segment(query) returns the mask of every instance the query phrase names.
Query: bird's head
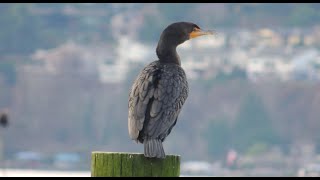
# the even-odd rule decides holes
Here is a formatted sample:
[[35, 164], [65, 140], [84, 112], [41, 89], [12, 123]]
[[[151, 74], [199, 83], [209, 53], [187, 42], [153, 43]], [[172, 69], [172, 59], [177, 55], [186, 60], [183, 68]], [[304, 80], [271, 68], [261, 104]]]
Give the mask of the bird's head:
[[166, 41], [175, 46], [177, 46], [190, 39], [205, 35], [211, 35], [215, 33], [212, 31], [206, 31], [202, 30], [199, 26], [193, 23], [189, 22], [177, 22], [172, 24], [171, 24], [167, 27], [164, 30], [161, 35], [160, 40]]

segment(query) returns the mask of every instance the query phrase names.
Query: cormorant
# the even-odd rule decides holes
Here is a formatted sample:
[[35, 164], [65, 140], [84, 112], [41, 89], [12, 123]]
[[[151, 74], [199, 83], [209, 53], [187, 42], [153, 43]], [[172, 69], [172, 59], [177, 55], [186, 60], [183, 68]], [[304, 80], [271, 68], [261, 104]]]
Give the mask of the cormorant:
[[165, 28], [161, 35], [156, 49], [156, 53], [159, 59], [144, 67], [135, 80], [131, 88], [129, 96], [128, 105], [129, 110], [128, 117], [128, 128], [131, 139], [144, 144], [144, 156], [151, 158], [165, 158], [165, 154], [162, 143], [169, 134], [176, 123], [180, 111], [188, 96], [188, 84], [185, 72], [184, 71], [181, 66], [181, 62], [176, 50], [177, 46], [190, 39], [203, 35], [214, 34], [210, 31], [204, 31], [200, 29], [198, 25], [188, 22], [176, 22]]

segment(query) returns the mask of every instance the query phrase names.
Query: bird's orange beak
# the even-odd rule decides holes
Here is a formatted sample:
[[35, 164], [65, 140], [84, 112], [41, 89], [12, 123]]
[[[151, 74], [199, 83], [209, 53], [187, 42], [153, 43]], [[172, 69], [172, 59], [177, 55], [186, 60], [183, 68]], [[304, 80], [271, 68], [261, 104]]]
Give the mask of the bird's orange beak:
[[216, 34], [212, 31], [204, 31], [198, 28], [194, 28], [194, 29], [189, 35], [189, 37], [190, 39], [198, 37], [204, 35], [211, 35]]

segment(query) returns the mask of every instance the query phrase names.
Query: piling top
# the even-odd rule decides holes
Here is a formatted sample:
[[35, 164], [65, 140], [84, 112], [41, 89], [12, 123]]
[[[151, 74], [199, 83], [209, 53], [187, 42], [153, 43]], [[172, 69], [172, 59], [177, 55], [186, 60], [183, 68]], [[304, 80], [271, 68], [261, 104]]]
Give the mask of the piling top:
[[180, 177], [180, 155], [166, 155], [165, 159], [151, 158], [147, 158], [141, 153], [118, 152], [114, 152], [92, 151], [91, 170], [91, 176], [94, 177]]
[[[140, 156], [145, 154], [142, 153], [138, 153], [128, 152], [113, 152], [97, 151], [92, 151], [92, 154], [112, 154], [127, 155], [136, 155]], [[166, 159], [168, 157], [179, 157], [180, 159], [180, 155], [170, 154], [166, 155]]]

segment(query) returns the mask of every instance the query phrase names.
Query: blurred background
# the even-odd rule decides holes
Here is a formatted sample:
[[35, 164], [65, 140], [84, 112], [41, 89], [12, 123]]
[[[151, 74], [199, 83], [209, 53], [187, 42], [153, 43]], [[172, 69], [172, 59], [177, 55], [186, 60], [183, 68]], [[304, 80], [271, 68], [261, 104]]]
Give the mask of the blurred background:
[[[181, 176], [197, 175], [202, 176], [320, 176], [320, 108], [320, 4], [236, 3], [189, 4], [97, 3], [31, 3], [27, 4], [9, 3], [0, 3], [0, 113], [8, 114], [8, 124], [0, 126], [0, 147], [2, 175], [10, 175], [10, 170], [16, 170], [13, 176], [26, 175], [16, 172], [23, 169], [64, 171], [66, 176], [75, 171], [82, 172], [81, 176], [90, 176], [91, 151], [143, 152], [143, 146], [130, 140], [127, 129], [128, 101], [129, 89], [140, 70], [147, 64], [157, 59], [155, 51], [162, 30], [168, 25], [177, 21], [189, 21], [195, 23], [204, 29], [213, 29], [219, 33], [215, 36], [200, 37], [186, 42], [177, 48], [189, 81], [190, 93], [174, 129], [164, 143], [166, 154], [181, 154]], [[29, 176], [35, 176], [37, 171], [33, 171]]]

